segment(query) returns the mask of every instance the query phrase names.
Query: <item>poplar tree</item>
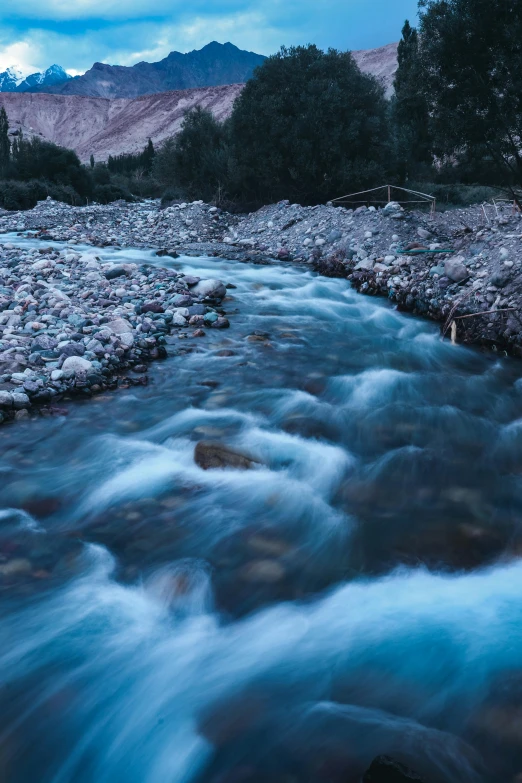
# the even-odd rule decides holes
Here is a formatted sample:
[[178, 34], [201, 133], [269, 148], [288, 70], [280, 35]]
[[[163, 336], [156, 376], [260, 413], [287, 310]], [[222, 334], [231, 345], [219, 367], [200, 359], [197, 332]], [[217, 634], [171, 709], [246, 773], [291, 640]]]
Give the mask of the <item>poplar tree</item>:
[[10, 151], [11, 147], [9, 137], [9, 123], [5, 107], [0, 108], [0, 173], [4, 175], [8, 167], [10, 160]]

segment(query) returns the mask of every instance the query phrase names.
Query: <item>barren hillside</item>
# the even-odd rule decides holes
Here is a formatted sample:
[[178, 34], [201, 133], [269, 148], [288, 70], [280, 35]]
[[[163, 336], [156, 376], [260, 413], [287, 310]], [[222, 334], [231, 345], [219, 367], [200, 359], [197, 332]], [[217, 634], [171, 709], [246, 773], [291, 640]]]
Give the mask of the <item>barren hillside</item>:
[[388, 97], [393, 93], [393, 82], [398, 65], [397, 56], [398, 43], [392, 43], [385, 46], [375, 49], [355, 51], [352, 53], [357, 63], [362, 71], [373, 75], [382, 80], [386, 88], [386, 92]]
[[11, 133], [22, 127], [25, 136], [37, 135], [42, 138], [75, 150], [83, 161], [87, 161], [92, 153], [97, 160], [105, 160], [111, 155], [142, 150], [150, 136], [156, 146], [179, 130], [185, 111], [198, 105], [210, 109], [218, 119], [225, 119], [230, 113], [234, 101], [244, 85], [235, 84], [226, 86], [169, 92], [143, 96], [133, 99], [112, 99], [44, 94], [10, 93], [0, 93], [0, 106], [5, 106], [10, 122]]

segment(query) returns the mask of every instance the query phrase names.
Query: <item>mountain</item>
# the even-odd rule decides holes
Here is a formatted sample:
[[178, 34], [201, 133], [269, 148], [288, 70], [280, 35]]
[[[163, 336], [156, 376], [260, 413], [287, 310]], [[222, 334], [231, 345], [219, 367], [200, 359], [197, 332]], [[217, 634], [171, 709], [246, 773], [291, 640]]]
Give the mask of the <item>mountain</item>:
[[24, 77], [21, 71], [13, 67], [11, 67], [0, 74], [0, 92], [12, 92], [17, 91], [19, 85], [24, 81]]
[[0, 105], [5, 107], [10, 123], [10, 133], [13, 137], [21, 128], [26, 138], [37, 136], [41, 138], [75, 150], [82, 161], [87, 162], [92, 152], [98, 161], [107, 160], [107, 156], [142, 151], [150, 137], [156, 146], [179, 131], [186, 111], [198, 106], [210, 109], [218, 120], [223, 120], [230, 115], [234, 101], [243, 88], [243, 84], [229, 85], [141, 96], [135, 99], [110, 99], [93, 97], [10, 92], [0, 93]]
[[255, 68], [265, 60], [264, 56], [241, 50], [230, 43], [222, 44], [212, 42], [200, 50], [195, 50], [186, 54], [172, 52], [164, 59], [155, 63], [142, 62], [130, 67], [124, 66], [113, 66], [96, 62], [89, 71], [64, 83], [52, 85], [44, 84], [30, 88], [29, 92], [43, 92], [53, 94], [111, 98], [133, 98], [143, 95], [160, 93], [172, 90], [181, 90], [241, 83], [250, 78]]
[[65, 82], [73, 78], [67, 74], [61, 66], [55, 64], [49, 67], [46, 71], [39, 73], [35, 73], [27, 77], [18, 87], [18, 92], [26, 92], [38, 87], [48, 87]]
[[45, 71], [32, 74], [26, 77], [23, 76], [22, 72], [15, 68], [9, 68], [4, 72], [0, 74], [0, 92], [23, 92], [40, 87], [50, 87], [56, 84], [65, 82], [71, 78], [60, 65], [53, 65]]
[[374, 49], [353, 51], [352, 54], [358, 65], [362, 71], [373, 75], [380, 79], [385, 87], [387, 96], [390, 97], [393, 93], [393, 83], [398, 66], [398, 43], [392, 43], [382, 47]]

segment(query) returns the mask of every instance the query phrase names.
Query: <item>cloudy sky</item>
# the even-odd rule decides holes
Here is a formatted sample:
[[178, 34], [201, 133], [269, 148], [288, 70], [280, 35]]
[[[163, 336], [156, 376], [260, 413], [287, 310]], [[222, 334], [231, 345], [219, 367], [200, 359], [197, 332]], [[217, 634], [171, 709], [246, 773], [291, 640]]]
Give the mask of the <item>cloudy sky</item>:
[[0, 70], [15, 64], [27, 72], [41, 70], [56, 62], [73, 74], [86, 71], [95, 61], [131, 65], [141, 60], [156, 61], [174, 50], [185, 52], [201, 47], [213, 39], [222, 42], [230, 41], [241, 48], [267, 54], [274, 52], [282, 45], [315, 43], [323, 48], [356, 49], [377, 47], [398, 39], [404, 18], [415, 18], [417, 0], [280, 0], [0, 0]]

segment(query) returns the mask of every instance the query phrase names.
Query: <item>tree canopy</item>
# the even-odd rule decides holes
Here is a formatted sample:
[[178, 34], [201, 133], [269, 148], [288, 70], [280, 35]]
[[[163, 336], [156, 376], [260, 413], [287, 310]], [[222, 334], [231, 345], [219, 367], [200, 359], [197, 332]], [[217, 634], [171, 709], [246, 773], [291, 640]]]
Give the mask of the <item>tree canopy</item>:
[[350, 188], [354, 190], [383, 179], [389, 158], [389, 133], [388, 110], [383, 89], [375, 78], [361, 73], [350, 53], [343, 53], [333, 50], [324, 53], [314, 45], [286, 48], [268, 58], [255, 72], [236, 102], [230, 122], [231, 134], [240, 186], [244, 195], [264, 201], [286, 198], [308, 203], [329, 199]]
[[522, 45], [522, 3], [518, 0], [421, 0], [420, 30], [423, 88], [430, 113], [434, 152], [439, 155], [489, 155], [506, 182], [522, 184]]

